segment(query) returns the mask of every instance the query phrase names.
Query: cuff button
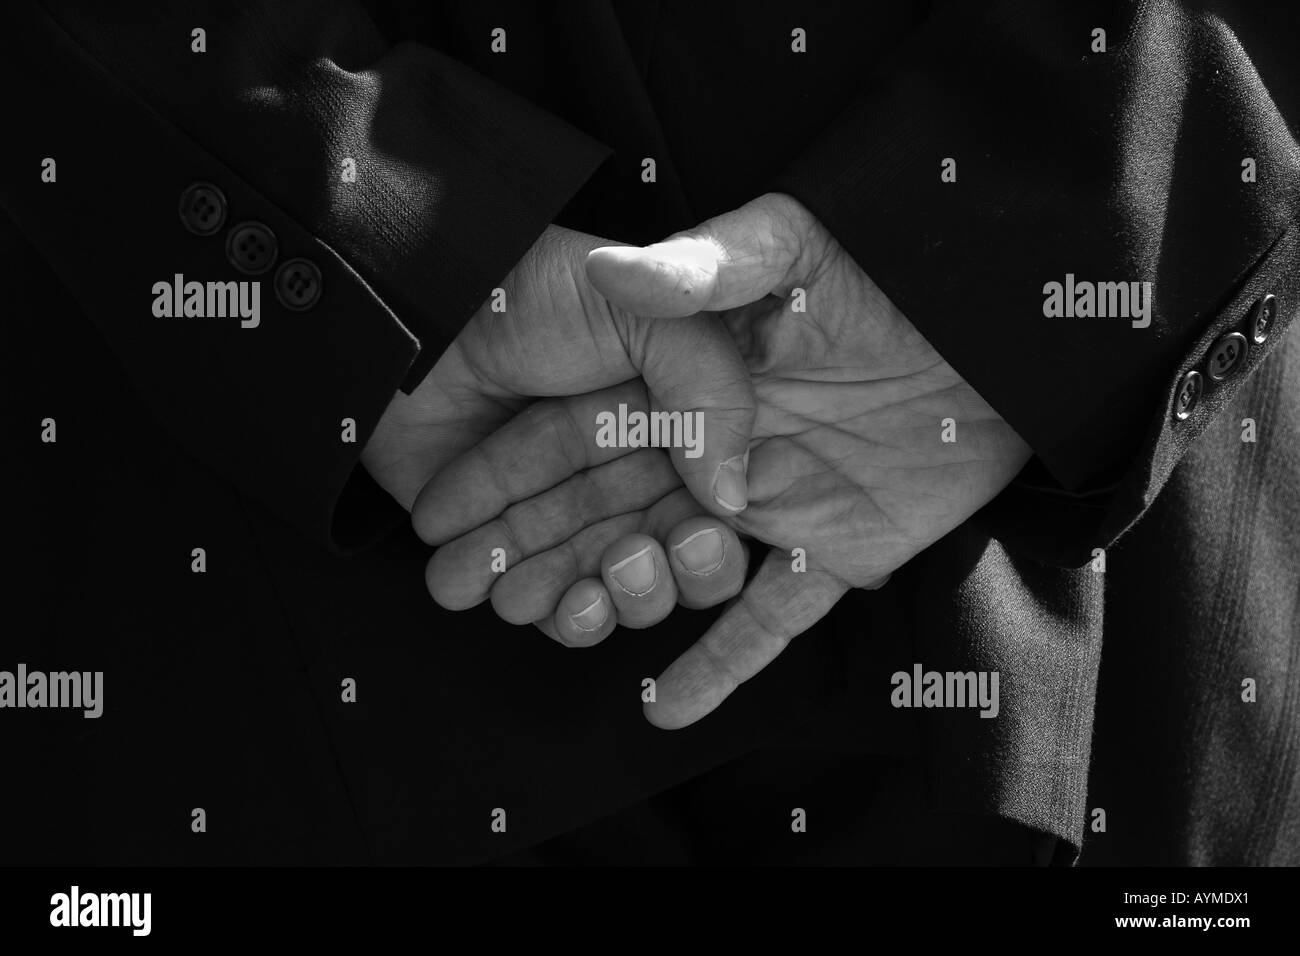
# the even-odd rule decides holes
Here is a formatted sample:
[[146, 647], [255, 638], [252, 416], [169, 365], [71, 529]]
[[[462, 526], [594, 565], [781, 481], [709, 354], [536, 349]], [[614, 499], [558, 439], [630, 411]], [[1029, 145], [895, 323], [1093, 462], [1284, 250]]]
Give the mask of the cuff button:
[[1222, 381], [1234, 374], [1240, 369], [1249, 347], [1244, 335], [1239, 332], [1232, 332], [1220, 338], [1211, 351], [1207, 364], [1207, 370], [1210, 378], [1216, 381]]
[[224, 224], [227, 213], [226, 199], [220, 189], [211, 183], [197, 182], [186, 188], [181, 195], [179, 205], [179, 214], [184, 227], [192, 234], [203, 237], [211, 236], [220, 230]]
[[1277, 305], [1275, 296], [1271, 294], [1265, 294], [1256, 304], [1254, 311], [1252, 325], [1252, 336], [1255, 344], [1263, 344], [1268, 337], [1276, 317]]
[[1174, 401], [1174, 416], [1179, 421], [1187, 420], [1196, 406], [1203, 390], [1203, 378], [1197, 371], [1191, 370], [1183, 378]]
[[257, 222], [248, 221], [239, 224], [232, 228], [227, 236], [226, 247], [227, 257], [232, 266], [244, 274], [253, 275], [262, 274], [271, 268], [277, 258], [277, 241], [273, 232], [266, 226]]
[[306, 258], [294, 258], [283, 263], [276, 272], [274, 283], [275, 293], [279, 301], [285, 308], [295, 311], [305, 311], [310, 309], [319, 301], [322, 291], [322, 276], [316, 264]]

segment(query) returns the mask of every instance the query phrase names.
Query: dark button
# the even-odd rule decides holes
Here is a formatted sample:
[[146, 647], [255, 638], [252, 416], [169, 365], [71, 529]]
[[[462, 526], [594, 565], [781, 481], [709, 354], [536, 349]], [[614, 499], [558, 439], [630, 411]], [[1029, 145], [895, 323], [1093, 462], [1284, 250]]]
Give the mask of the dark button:
[[277, 257], [277, 243], [274, 233], [266, 226], [260, 223], [248, 221], [240, 223], [233, 227], [227, 235], [226, 250], [228, 259], [234, 267], [245, 274], [254, 275], [264, 273], [272, 267]]
[[277, 271], [274, 283], [276, 295], [281, 304], [290, 310], [303, 311], [311, 309], [318, 301], [322, 292], [322, 279], [320, 271], [314, 262], [304, 258], [294, 258], [283, 263]]
[[1175, 418], [1180, 421], [1187, 419], [1195, 408], [1203, 390], [1203, 378], [1197, 371], [1191, 370], [1183, 377], [1175, 400], [1174, 409]]
[[1275, 296], [1271, 294], [1266, 294], [1256, 304], [1253, 315], [1252, 328], [1252, 335], [1255, 343], [1260, 344], [1264, 343], [1270, 332], [1276, 317], [1277, 304]]
[[219, 231], [225, 222], [227, 211], [227, 204], [224, 196], [220, 189], [210, 183], [199, 182], [191, 185], [182, 193], [179, 205], [179, 211], [182, 222], [187, 230], [198, 236], [210, 236]]
[[1212, 350], [1207, 363], [1208, 374], [1214, 381], [1221, 381], [1238, 371], [1247, 353], [1249, 346], [1245, 336], [1238, 332], [1232, 332], [1219, 339]]

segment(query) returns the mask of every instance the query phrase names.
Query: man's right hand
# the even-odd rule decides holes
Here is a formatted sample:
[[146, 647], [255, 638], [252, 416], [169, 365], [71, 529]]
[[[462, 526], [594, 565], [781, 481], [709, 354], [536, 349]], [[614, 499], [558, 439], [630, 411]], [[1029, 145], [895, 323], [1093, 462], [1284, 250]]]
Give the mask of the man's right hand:
[[[644, 628], [662, 619], [682, 594], [696, 607], [719, 603], [742, 591], [703, 637], [660, 676], [647, 716], [661, 727], [681, 727], [704, 716], [830, 610], [848, 589], [874, 587], [997, 495], [1028, 460], [1031, 451], [1017, 434], [934, 349], [806, 208], [790, 197], [772, 193], [649, 248], [609, 247], [590, 255], [587, 268], [592, 285], [622, 309], [670, 318], [701, 307], [735, 339], [755, 382], [758, 407], [748, 466], [750, 507], [721, 521], [684, 518], [668, 490], [646, 480], [644, 495], [633, 495], [628, 473], [655, 468], [646, 448], [581, 474], [541, 458], [547, 443], [522, 415], [482, 443], [496, 461], [521, 465], [516, 495], [485, 495], [482, 462], [469, 454], [440, 473], [433, 483], [445, 508], [440, 538], [447, 542], [431, 564], [430, 589], [446, 606], [467, 606], [488, 595], [506, 620], [533, 620], [553, 638], [584, 647], [611, 633], [615, 623]], [[713, 593], [678, 565], [682, 547], [709, 530], [718, 531]], [[516, 551], [509, 572], [495, 581], [479, 556], [504, 536]], [[742, 592], [746, 558], [735, 531], [774, 546]], [[619, 511], [638, 512], [640, 525], [611, 539], [602, 533]], [[564, 618], [601, 604], [613, 611], [594, 629]], [[581, 401], [539, 405], [555, 421], [587, 413]], [[644, 559], [643, 587], [628, 589], [618, 580], [628, 561]], [[795, 548], [802, 552], [803, 567], [792, 567]], [[610, 396], [586, 396], [584, 402], [611, 402]]]

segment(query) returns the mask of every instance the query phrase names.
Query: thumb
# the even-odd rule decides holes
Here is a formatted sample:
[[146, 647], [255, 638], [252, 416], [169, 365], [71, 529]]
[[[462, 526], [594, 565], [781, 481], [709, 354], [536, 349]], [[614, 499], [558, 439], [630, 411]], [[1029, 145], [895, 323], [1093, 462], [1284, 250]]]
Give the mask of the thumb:
[[630, 341], [639, 343], [632, 355], [650, 394], [653, 409], [667, 411], [670, 426], [680, 411], [681, 436], [691, 441], [671, 443], [670, 456], [680, 477], [699, 504], [716, 516], [729, 517], [743, 510], [748, 504], [746, 475], [749, 443], [756, 415], [756, 398], [750, 375], [736, 344], [722, 324], [707, 317], [695, 316], [686, 318], [647, 320], [632, 317]]
[[772, 192], [665, 241], [644, 247], [608, 246], [594, 249], [587, 255], [586, 270], [590, 283], [613, 304], [643, 317], [681, 317], [700, 311], [718, 311], [745, 305], [799, 282], [819, 233], [812, 215], [796, 199]]
[[647, 247], [600, 247], [587, 254], [586, 270], [589, 281], [610, 303], [631, 315], [629, 342], [640, 343], [635, 360], [652, 396], [666, 409], [703, 412], [703, 445], [697, 457], [687, 457], [681, 449], [673, 449], [673, 463], [696, 500], [711, 513], [724, 517], [742, 511], [748, 503], [745, 473], [748, 446], [755, 418], [755, 396], [748, 370], [733, 339], [720, 323], [684, 317], [746, 305], [796, 282], [812, 257], [813, 238], [819, 235], [813, 215], [791, 197], [773, 192], [667, 240]]

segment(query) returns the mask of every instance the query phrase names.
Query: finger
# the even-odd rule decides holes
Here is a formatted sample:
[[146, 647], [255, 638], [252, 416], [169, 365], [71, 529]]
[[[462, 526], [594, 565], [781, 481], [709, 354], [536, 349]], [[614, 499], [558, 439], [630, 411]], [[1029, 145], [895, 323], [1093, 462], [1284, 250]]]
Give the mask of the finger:
[[498, 517], [439, 548], [428, 565], [426, 582], [436, 603], [449, 610], [464, 610], [485, 600], [499, 576], [526, 559], [563, 543], [582, 530], [609, 518], [647, 509], [681, 484], [667, 456], [657, 449], [643, 449], [579, 473], [537, 496], [512, 504]]
[[617, 622], [616, 614], [609, 594], [602, 582], [595, 578], [584, 578], [572, 585], [560, 600], [553, 617], [536, 623], [542, 630], [558, 642], [570, 647], [589, 647], [605, 639], [615, 629]]
[[586, 273], [593, 286], [613, 304], [643, 317], [681, 317], [705, 310], [716, 311], [743, 306], [800, 280], [803, 265], [812, 259], [811, 241], [819, 234], [807, 209], [786, 195], [771, 193], [664, 241], [646, 247], [602, 246], [587, 254]]
[[687, 486], [708, 513], [724, 516], [742, 512], [748, 503], [745, 456], [754, 424], [755, 397], [747, 368], [735, 341], [721, 325], [682, 318], [703, 310], [722, 310], [748, 304], [794, 283], [812, 257], [811, 246], [821, 234], [808, 211], [788, 196], [769, 194], [680, 235], [648, 247], [601, 247], [587, 254], [586, 271], [590, 281], [611, 303], [637, 318], [629, 320], [630, 358], [640, 370], [653, 399], [668, 411], [703, 411], [704, 446], [690, 456], [676, 449], [672, 459]]
[[678, 603], [685, 607], [699, 609], [715, 606], [737, 595], [743, 587], [748, 558], [747, 550], [730, 527], [708, 516], [695, 516], [674, 527], [665, 540], [665, 549], [678, 591]]
[[783, 554], [773, 550], [739, 599], [727, 608], [705, 635], [668, 667], [656, 683], [656, 701], [645, 705], [644, 712], [650, 722], [663, 729], [676, 729], [689, 725], [714, 710], [739, 686], [777, 657], [790, 641], [824, 617], [848, 588], [828, 573], [811, 569], [796, 574]]
[[441, 545], [497, 517], [512, 503], [535, 496], [587, 468], [627, 455], [630, 449], [597, 445], [597, 415], [626, 405], [631, 410], [645, 411], [649, 408], [644, 384], [637, 379], [606, 389], [568, 398], [535, 402], [437, 473], [417, 495], [412, 511], [412, 523], [421, 540], [430, 545]]
[[662, 546], [654, 538], [644, 534], [631, 534], [617, 541], [607, 548], [602, 558], [602, 579], [618, 613], [618, 624], [633, 629], [643, 629], [658, 623], [670, 614], [677, 601], [676, 585]]
[[650, 320], [632, 319], [630, 341], [634, 362], [641, 372], [661, 423], [660, 432], [669, 431], [670, 458], [684, 484], [707, 512], [721, 516], [735, 515], [747, 507], [746, 456], [756, 415], [755, 389], [739, 348], [722, 324], [703, 316], [686, 319]]
[[498, 578], [491, 589], [492, 604], [499, 616], [512, 623], [542, 620], [551, 617], [564, 593], [579, 579], [601, 576], [601, 557], [610, 545], [629, 534], [642, 533], [661, 540], [676, 525], [690, 516], [699, 514], [699, 508], [685, 488], [679, 487], [647, 510], [613, 517], [588, 527], [555, 547], [523, 561]]
[[644, 517], [638, 512], [613, 517], [587, 528], [559, 546], [524, 561], [497, 579], [490, 592], [492, 606], [498, 616], [509, 623], [520, 624], [534, 622], [553, 615], [562, 597], [575, 582], [588, 577], [600, 578], [601, 568], [600, 559], [606, 548], [625, 536], [637, 532]]

